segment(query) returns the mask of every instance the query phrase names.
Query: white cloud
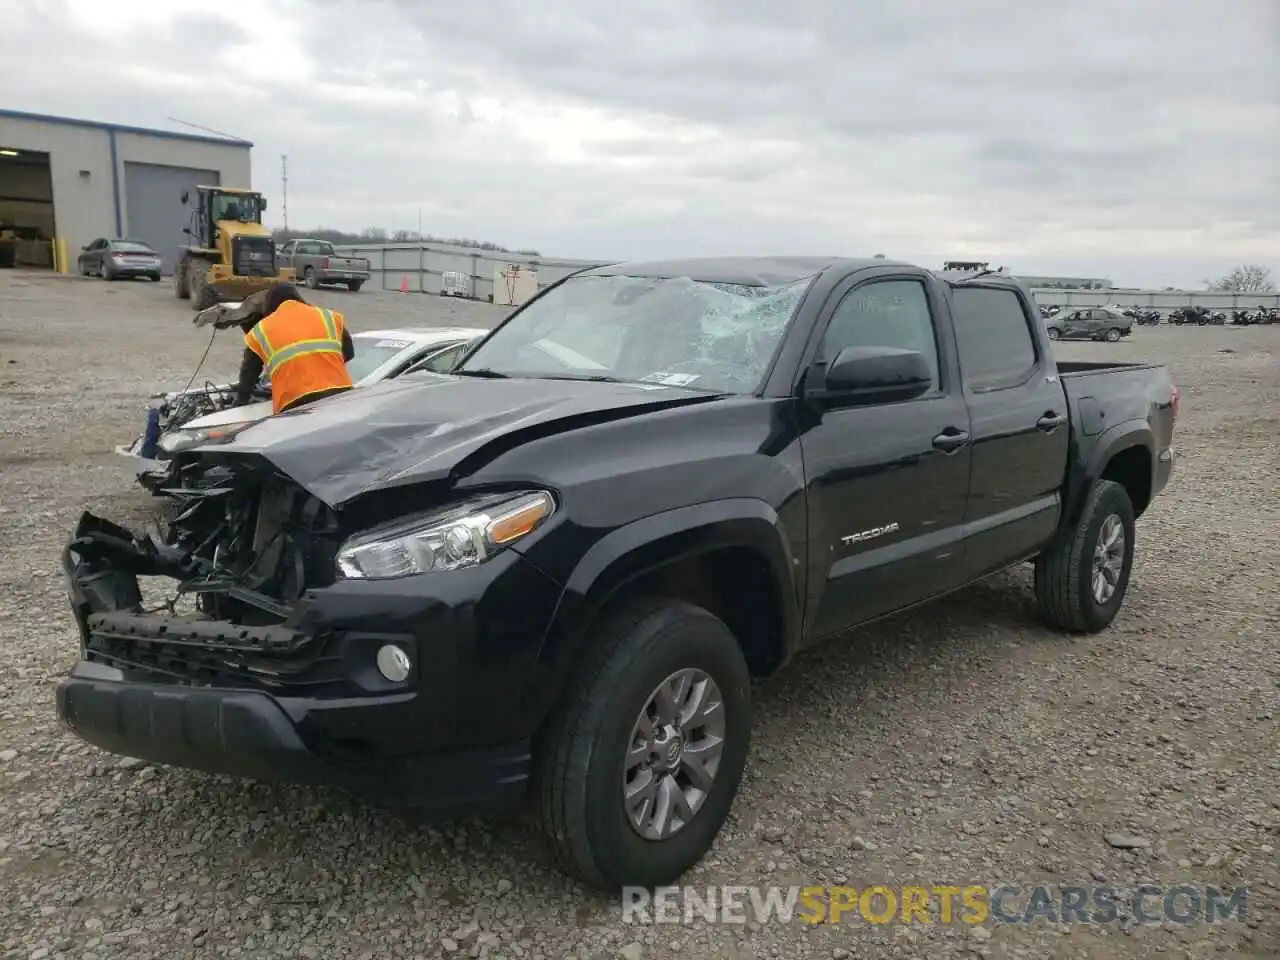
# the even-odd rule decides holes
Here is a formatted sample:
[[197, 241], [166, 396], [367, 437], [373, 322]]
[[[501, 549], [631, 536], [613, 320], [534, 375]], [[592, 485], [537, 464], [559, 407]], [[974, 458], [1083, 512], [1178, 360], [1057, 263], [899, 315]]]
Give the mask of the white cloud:
[[1136, 283], [1193, 283], [1242, 259], [1280, 263], [1280, 13], [1273, 0], [1227, 0], [1210, 15], [1190, 0], [1016, 4], [1011, 0], [849, 3], [791, 0], [744, 6], [724, 0], [638, 0], [611, 8], [583, 0], [493, 1], [468, 7], [406, 0], [230, 0], [214, 7], [178, 0], [144, 0], [108, 7], [86, 0], [42, 0], [10, 10], [0, 41], [0, 79], [24, 97], [12, 107], [155, 126], [172, 116], [255, 140], [255, 185], [278, 204], [277, 157], [290, 155], [290, 220], [297, 225], [416, 227], [420, 209], [424, 228], [571, 256], [640, 257], [731, 252], [884, 253], [935, 262], [944, 257], [990, 258], [1032, 272], [1088, 272]]

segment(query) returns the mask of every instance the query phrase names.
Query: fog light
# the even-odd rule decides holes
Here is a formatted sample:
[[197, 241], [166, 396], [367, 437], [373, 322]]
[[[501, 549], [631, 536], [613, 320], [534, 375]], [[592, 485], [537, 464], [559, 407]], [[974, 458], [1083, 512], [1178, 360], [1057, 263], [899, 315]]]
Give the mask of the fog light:
[[411, 670], [411, 661], [407, 653], [399, 646], [392, 644], [388, 644], [379, 649], [376, 659], [377, 666], [381, 674], [388, 680], [395, 683], [400, 683], [407, 679]]

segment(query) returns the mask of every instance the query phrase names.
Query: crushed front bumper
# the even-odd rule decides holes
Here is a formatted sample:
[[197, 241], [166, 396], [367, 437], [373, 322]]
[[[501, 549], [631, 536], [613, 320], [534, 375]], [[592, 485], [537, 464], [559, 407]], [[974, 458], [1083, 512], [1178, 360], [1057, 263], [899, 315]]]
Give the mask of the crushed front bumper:
[[[519, 707], [541, 634], [532, 624], [551, 616], [551, 605], [513, 618], [517, 598], [559, 595], [542, 574], [516, 555], [494, 557], [493, 567], [436, 576], [440, 591], [418, 578], [377, 583], [349, 582], [309, 592], [284, 624], [251, 628], [212, 619], [143, 613], [138, 576], [159, 573], [173, 559], [122, 545], [106, 563], [100, 553], [90, 558], [74, 539], [62, 557], [72, 611], [80, 632], [81, 657], [57, 687], [57, 716], [80, 738], [107, 751], [158, 763], [264, 781], [335, 785], [376, 804], [442, 813], [513, 808], [523, 798], [531, 765], [531, 732]], [[392, 642], [410, 653], [414, 668], [407, 680], [394, 684], [376, 670], [377, 650]], [[95, 519], [77, 529], [123, 540], [127, 532]]]

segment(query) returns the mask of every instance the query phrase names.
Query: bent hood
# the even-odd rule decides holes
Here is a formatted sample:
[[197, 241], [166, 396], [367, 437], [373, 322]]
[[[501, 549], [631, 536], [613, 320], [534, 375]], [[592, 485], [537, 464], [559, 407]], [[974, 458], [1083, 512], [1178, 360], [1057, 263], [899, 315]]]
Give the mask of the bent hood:
[[423, 373], [365, 387], [265, 419], [225, 442], [205, 444], [191, 449], [190, 453], [260, 457], [333, 508], [366, 493], [464, 474], [511, 447], [543, 435], [676, 406], [716, 400], [718, 395], [666, 386], [535, 379], [483, 379]]

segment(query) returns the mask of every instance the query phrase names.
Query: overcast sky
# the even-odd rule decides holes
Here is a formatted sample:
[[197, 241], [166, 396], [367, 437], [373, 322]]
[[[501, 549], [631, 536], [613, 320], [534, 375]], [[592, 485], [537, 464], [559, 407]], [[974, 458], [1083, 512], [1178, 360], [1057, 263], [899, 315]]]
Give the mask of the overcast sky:
[[253, 180], [280, 218], [280, 154], [289, 154], [289, 226], [414, 229], [482, 239], [554, 255], [604, 259], [726, 253], [873, 254], [937, 265], [944, 258], [992, 260], [1023, 272], [1103, 276], [1129, 285], [1195, 285], [1243, 260], [1280, 268], [1280, 8], [1276, 0], [1059, 0], [623, 0], [484, 0], [468, 4], [407, 0], [223, 0], [216, 4], [159, 0], [9, 0], [0, 31], [0, 76], [7, 108], [173, 128], [173, 116], [254, 141]]

